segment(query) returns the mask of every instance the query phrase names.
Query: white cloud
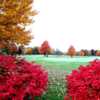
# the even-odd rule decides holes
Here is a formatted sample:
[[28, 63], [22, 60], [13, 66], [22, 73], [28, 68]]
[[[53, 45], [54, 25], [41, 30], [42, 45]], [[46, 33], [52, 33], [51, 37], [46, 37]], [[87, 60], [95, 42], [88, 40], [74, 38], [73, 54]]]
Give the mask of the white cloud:
[[44, 40], [48, 40], [53, 48], [58, 48], [64, 51], [67, 50], [67, 49], [71, 44], [75, 46], [77, 50], [81, 49], [82, 48], [90, 49], [92, 48], [96, 49], [100, 49], [99, 46], [100, 41], [99, 37], [100, 31], [100, 0], [35, 0], [35, 7], [39, 12], [39, 13], [35, 18], [35, 22], [32, 26], [32, 30], [35, 37], [36, 38], [32, 40], [31, 46], [37, 45], [39, 46]]

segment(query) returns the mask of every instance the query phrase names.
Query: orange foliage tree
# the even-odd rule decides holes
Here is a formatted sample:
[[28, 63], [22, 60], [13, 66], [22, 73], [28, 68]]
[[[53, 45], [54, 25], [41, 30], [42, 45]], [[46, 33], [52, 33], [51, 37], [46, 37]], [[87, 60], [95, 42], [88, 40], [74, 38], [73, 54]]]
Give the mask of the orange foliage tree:
[[17, 44], [19, 45], [23, 44], [24, 45], [28, 44], [32, 38], [32, 36], [29, 30], [26, 30], [26, 26], [32, 23], [32, 16], [36, 15], [37, 14], [35, 10], [32, 10], [32, 6], [33, 0], [0, 0], [0, 44], [2, 44], [5, 46], [0, 46], [1, 48], [7, 46], [11, 43], [11, 44], [13, 43], [17, 45]]
[[69, 55], [72, 57], [75, 56], [76, 52], [75, 48], [73, 47], [75, 46], [70, 46], [67, 53]]
[[98, 49], [96, 52], [96, 56], [100, 56], [100, 51]]
[[39, 49], [40, 54], [45, 54], [43, 55], [49, 56], [47, 55], [51, 52], [51, 48], [48, 42], [49, 41], [44, 41], [41, 45], [41, 47]]
[[28, 49], [27, 47], [25, 51], [27, 51], [24, 53], [28, 54], [32, 54], [33, 50], [33, 49], [29, 47]]
[[79, 54], [81, 55], [79, 56], [85, 56], [85, 54], [84, 50], [81, 50]]

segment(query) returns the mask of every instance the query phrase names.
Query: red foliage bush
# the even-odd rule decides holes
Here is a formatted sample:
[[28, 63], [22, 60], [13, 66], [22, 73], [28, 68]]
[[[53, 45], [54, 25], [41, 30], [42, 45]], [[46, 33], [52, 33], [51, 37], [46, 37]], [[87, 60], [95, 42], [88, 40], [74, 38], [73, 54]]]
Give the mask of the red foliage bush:
[[78, 70], [73, 70], [71, 74], [69, 76], [68, 74], [66, 78], [67, 84], [66, 82], [67, 86], [67, 94], [64, 99], [65, 100], [100, 100], [100, 60], [96, 60], [92, 62], [91, 61], [89, 65], [85, 66], [80, 66]]
[[41, 96], [42, 94], [45, 90], [47, 86], [48, 78], [47, 72], [41, 68], [41, 66], [34, 63], [34, 64], [28, 62], [23, 59], [18, 59], [14, 57], [10, 56], [8, 56], [0, 55], [0, 100], [24, 100], [25, 96], [30, 95], [31, 95], [32, 99], [33, 100], [34, 100], [35, 95], [36, 96]]

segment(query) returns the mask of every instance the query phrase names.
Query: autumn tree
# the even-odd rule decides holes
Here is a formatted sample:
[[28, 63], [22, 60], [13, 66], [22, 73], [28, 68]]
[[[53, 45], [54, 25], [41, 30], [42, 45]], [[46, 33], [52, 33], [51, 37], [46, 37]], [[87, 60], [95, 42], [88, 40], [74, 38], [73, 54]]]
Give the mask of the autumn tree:
[[67, 52], [67, 54], [71, 56], [71, 57], [75, 56], [76, 52], [75, 48], [73, 47], [75, 46], [70, 46]]
[[33, 0], [0, 0], [0, 44], [2, 44], [5, 46], [0, 46], [0, 48], [4, 47], [8, 47], [10, 44], [14, 43], [16, 45], [22, 45], [20, 44], [24, 45], [28, 44], [32, 38], [32, 36], [29, 30], [26, 30], [26, 26], [32, 23], [32, 16], [33, 16], [37, 14], [35, 10], [32, 10], [32, 8]]
[[79, 53], [80, 56], [85, 56], [85, 54], [84, 50], [81, 50]]
[[31, 47], [27, 47], [29, 48], [26, 48], [26, 52], [24, 53], [28, 54], [32, 54], [33, 49]]
[[96, 52], [96, 56], [100, 56], [100, 50], [97, 50]]
[[49, 56], [47, 55], [51, 52], [51, 48], [48, 41], [44, 41], [41, 45], [41, 47], [39, 49], [40, 54], [44, 54], [45, 56]]

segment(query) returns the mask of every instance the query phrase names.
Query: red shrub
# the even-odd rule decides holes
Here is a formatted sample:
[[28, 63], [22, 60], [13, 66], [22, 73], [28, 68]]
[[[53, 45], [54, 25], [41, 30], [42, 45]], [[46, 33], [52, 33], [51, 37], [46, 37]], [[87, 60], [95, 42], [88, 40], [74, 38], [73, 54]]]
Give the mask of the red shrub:
[[47, 86], [48, 78], [47, 72], [44, 71], [41, 67], [41, 66], [34, 63], [35, 64], [32, 64], [22, 59], [16, 59], [15, 57], [9, 56], [0, 55], [0, 100], [23, 100], [25, 96], [30, 95], [32, 96], [32, 100], [34, 100], [34, 97], [37, 96], [41, 96], [44, 91], [45, 90]]
[[85, 66], [80, 66], [78, 70], [73, 70], [71, 74], [69, 76], [68, 74], [66, 78], [67, 84], [67, 94], [64, 99], [65, 100], [100, 100], [100, 60], [96, 60], [92, 62], [91, 61], [89, 65]]

